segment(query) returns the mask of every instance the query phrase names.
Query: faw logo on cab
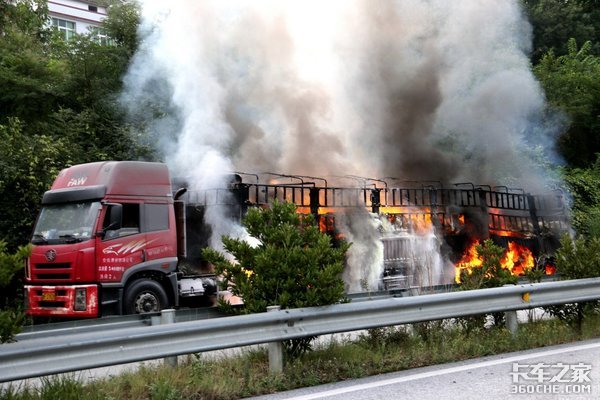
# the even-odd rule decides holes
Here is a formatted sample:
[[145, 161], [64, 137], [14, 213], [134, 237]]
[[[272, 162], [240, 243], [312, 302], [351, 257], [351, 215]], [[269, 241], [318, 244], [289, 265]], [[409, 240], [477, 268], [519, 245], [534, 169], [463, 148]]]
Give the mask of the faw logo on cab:
[[68, 187], [84, 185], [88, 178], [86, 176], [84, 177], [72, 178], [68, 181], [67, 185]]

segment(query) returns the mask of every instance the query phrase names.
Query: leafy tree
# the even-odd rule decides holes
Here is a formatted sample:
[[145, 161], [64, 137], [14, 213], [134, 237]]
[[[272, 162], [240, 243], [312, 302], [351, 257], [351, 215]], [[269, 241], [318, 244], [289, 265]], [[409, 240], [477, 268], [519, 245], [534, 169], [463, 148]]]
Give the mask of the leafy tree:
[[48, 57], [51, 32], [45, 25], [47, 18], [45, 2], [23, 1], [13, 3], [7, 0], [0, 0], [4, 15], [9, 16], [5, 24], [0, 24], [2, 32], [0, 36], [0, 88], [0, 123], [11, 117], [17, 117], [29, 121], [38, 120], [56, 107], [58, 99], [62, 97], [60, 90], [62, 64]]
[[[562, 280], [590, 278], [600, 276], [600, 237], [595, 237], [587, 239], [581, 237], [573, 241], [568, 235], [564, 235], [561, 240], [561, 246], [556, 255], [556, 260], [557, 272]], [[588, 315], [597, 314], [600, 310], [600, 301], [585, 302], [552, 306], [545, 308], [550, 314], [574, 328], [577, 332], [581, 333], [583, 321]]]
[[47, 28], [45, 22], [48, 16], [47, 0], [21, 0], [17, 1], [9, 0], [0, 0], [0, 36], [5, 36], [20, 33], [27, 35], [31, 34], [39, 36], [44, 36], [47, 32]]
[[65, 105], [69, 105], [74, 108], [97, 107], [113, 101], [121, 88], [121, 77], [128, 65], [129, 59], [126, 50], [108, 46], [100, 45], [89, 36], [76, 35], [73, 39], [68, 41], [61, 57], [66, 63], [65, 77], [67, 78], [63, 89], [75, 96], [65, 99]]
[[531, 54], [531, 58], [534, 64], [540, 61], [543, 56], [550, 51], [560, 56], [568, 53], [567, 40], [573, 37], [577, 42], [582, 43], [588, 40], [595, 44], [593, 50], [596, 55], [600, 55], [600, 9], [596, 0], [581, 0], [577, 1], [567, 0], [522, 0], [523, 7], [533, 28], [533, 50]]
[[54, 136], [66, 137], [82, 152], [74, 154], [73, 158], [75, 163], [112, 159], [153, 159], [155, 155], [151, 147], [141, 145], [133, 127], [128, 123], [117, 99], [122, 87], [122, 76], [127, 68], [130, 57], [127, 50], [119, 47], [103, 46], [96, 43], [90, 37], [76, 36], [74, 40], [69, 41], [62, 56], [66, 63], [66, 71], [63, 89], [71, 95], [49, 117], [42, 127], [42, 132], [51, 132]]
[[[235, 258], [235, 262], [230, 261], [222, 254], [212, 249], [204, 249], [204, 257], [215, 266], [216, 273], [222, 276], [224, 285], [231, 288], [233, 294], [242, 298], [244, 303], [243, 313], [266, 312], [267, 306], [280, 305], [282, 309], [328, 305], [336, 303], [344, 300], [344, 284], [341, 278], [348, 244], [342, 242], [336, 249], [332, 245], [330, 237], [320, 232], [312, 217], [301, 217], [297, 214], [295, 204], [275, 202], [269, 209], [251, 208], [242, 222], [249, 234], [258, 240], [260, 244], [253, 246], [243, 240], [224, 236], [222, 239], [225, 250]], [[312, 338], [294, 340], [285, 344], [289, 355], [297, 355], [309, 349]], [[233, 311], [231, 307], [221, 304], [226, 310]]]
[[572, 168], [565, 170], [564, 177], [573, 201], [571, 218], [573, 226], [578, 234], [589, 238], [594, 237], [600, 237], [600, 155], [598, 155], [595, 163], [589, 168]]
[[109, 36], [114, 39], [119, 46], [126, 49], [131, 58], [137, 49], [139, 43], [139, 39], [137, 33], [137, 28], [140, 22], [140, 5], [135, 1], [113, 1], [108, 10], [108, 18], [104, 21], [103, 26], [106, 30]]
[[0, 208], [3, 218], [0, 219], [0, 240], [7, 241], [9, 250], [13, 252], [19, 244], [24, 244], [31, 231], [43, 193], [49, 188], [49, 184], [59, 172], [62, 167], [70, 162], [69, 153], [64, 151], [68, 141], [58, 138], [54, 138], [47, 135], [38, 135], [28, 136], [24, 130], [25, 125], [19, 120], [15, 118], [8, 120], [6, 125], [0, 125], [0, 194]]
[[557, 57], [552, 50], [546, 53], [538, 65], [534, 66], [534, 72], [544, 87], [548, 101], [551, 107], [565, 112], [571, 120], [569, 130], [560, 137], [558, 145], [559, 149], [571, 166], [584, 167], [593, 163], [596, 158], [595, 154], [600, 152], [600, 57], [592, 55], [592, 43], [587, 41], [579, 49], [575, 40], [571, 38], [568, 42], [568, 53]]

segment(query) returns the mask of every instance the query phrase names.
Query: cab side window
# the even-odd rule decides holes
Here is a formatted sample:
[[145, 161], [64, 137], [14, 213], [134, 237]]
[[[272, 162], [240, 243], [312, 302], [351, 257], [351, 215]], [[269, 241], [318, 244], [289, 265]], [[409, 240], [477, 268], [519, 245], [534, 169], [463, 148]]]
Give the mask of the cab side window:
[[[136, 203], [122, 203], [122, 223], [120, 229], [113, 230], [113, 229], [106, 230], [105, 240], [136, 234], [140, 233], [140, 205]], [[112, 208], [108, 208], [103, 225], [104, 230], [108, 228], [111, 220], [110, 215]]]
[[165, 230], [169, 230], [169, 206], [166, 204], [145, 204], [144, 223], [144, 231], [149, 232]]

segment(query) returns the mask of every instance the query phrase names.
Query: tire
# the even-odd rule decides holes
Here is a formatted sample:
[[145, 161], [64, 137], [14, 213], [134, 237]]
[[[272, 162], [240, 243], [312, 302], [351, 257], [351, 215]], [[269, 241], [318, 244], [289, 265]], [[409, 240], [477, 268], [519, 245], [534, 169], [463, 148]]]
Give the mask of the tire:
[[146, 279], [140, 279], [133, 282], [126, 290], [124, 298], [124, 310], [126, 314], [141, 314], [145, 313], [158, 312], [169, 307], [169, 303], [167, 295], [163, 287], [157, 281]]

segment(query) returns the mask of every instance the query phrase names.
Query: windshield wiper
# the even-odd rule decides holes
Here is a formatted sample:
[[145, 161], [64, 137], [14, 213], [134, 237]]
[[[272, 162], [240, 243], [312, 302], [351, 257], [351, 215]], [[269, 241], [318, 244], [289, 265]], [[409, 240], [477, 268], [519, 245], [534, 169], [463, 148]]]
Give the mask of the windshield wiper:
[[43, 235], [39, 234], [33, 234], [33, 236], [31, 242], [31, 243], [36, 244], [43, 244], [47, 243], [47, 241], [45, 237]]
[[65, 243], [69, 243], [67, 244], [81, 242], [83, 239], [74, 236], [70, 234], [66, 234], [64, 235], [60, 235], [59, 238], [61, 239], [65, 239]]

